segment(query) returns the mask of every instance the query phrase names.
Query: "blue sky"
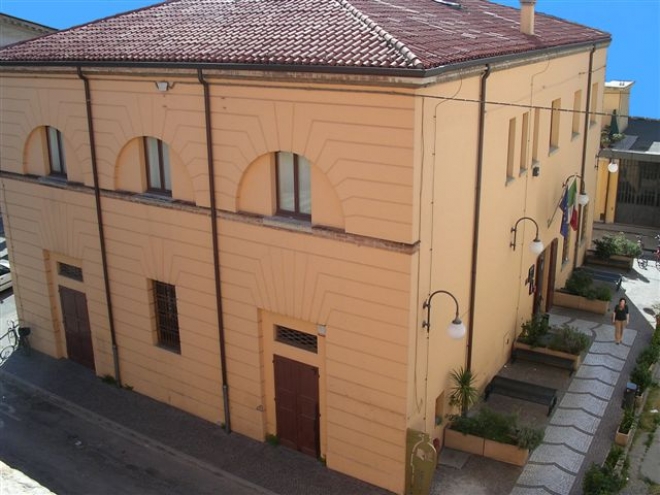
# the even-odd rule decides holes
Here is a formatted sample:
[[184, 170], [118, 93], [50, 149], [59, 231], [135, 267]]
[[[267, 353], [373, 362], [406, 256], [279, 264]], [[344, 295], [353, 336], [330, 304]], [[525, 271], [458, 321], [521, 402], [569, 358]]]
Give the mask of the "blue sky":
[[[631, 101], [631, 115], [660, 119], [660, 0], [538, 0], [536, 10], [606, 31], [613, 35], [613, 41], [608, 52], [607, 80], [635, 80]], [[88, 22], [92, 20], [158, 3], [154, 0], [0, 0], [0, 12], [61, 29]], [[496, 0], [501, 4], [519, 7], [519, 0]]]

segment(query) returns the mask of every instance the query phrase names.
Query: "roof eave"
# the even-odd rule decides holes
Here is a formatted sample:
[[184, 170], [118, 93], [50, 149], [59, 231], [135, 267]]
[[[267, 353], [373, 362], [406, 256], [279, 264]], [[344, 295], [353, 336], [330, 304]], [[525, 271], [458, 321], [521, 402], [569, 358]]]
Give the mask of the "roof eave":
[[387, 76], [422, 78], [433, 77], [448, 72], [483, 65], [489, 65], [509, 62], [532, 56], [538, 56], [566, 51], [572, 51], [588, 47], [606, 46], [610, 44], [611, 38], [599, 40], [594, 40], [539, 49], [468, 60], [430, 68], [406, 68], [362, 66], [297, 65], [277, 64], [246, 64], [224, 63], [186, 62], [137, 61], [22, 61], [0, 60], [0, 67], [63, 67], [126, 68], [173, 69], [244, 71], [327, 73], [334, 74]]

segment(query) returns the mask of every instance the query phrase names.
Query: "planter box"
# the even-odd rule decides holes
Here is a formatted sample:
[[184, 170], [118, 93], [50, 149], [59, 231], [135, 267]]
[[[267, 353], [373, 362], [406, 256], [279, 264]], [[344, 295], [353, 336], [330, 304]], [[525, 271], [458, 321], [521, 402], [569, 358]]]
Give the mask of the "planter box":
[[560, 291], [556, 291], [554, 294], [554, 304], [560, 306], [594, 313], [604, 315], [608, 313], [609, 305], [609, 301], [592, 300], [579, 296]]
[[449, 448], [483, 456], [484, 454], [484, 447], [485, 439], [481, 437], [462, 433], [447, 427], [444, 433], [444, 446]]
[[484, 456], [496, 460], [518, 466], [524, 466], [528, 459], [530, 453], [528, 449], [522, 449], [514, 445], [500, 443], [495, 441], [486, 439], [484, 446]]
[[595, 250], [587, 250], [585, 257], [585, 263], [587, 264], [603, 266], [619, 269], [628, 270], [632, 269], [634, 261], [633, 257], [618, 255], [613, 255], [608, 258], [600, 258], [595, 255]]
[[553, 350], [546, 347], [533, 347], [527, 344], [522, 343], [516, 340], [514, 343], [514, 349], [521, 349], [539, 353], [563, 358], [573, 360], [574, 364], [573, 370], [577, 370], [581, 364], [582, 360], [582, 355], [577, 355], [564, 352], [560, 351]]
[[618, 431], [616, 432], [615, 439], [615, 443], [623, 447], [626, 447], [633, 436], [633, 429], [631, 428], [628, 433], [622, 433]]

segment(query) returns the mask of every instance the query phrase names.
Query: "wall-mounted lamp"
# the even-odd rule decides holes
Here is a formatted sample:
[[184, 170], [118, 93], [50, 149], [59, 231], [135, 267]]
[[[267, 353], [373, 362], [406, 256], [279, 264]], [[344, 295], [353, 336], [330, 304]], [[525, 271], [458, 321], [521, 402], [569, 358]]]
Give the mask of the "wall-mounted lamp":
[[529, 220], [533, 222], [535, 226], [536, 230], [535, 238], [530, 245], [530, 250], [533, 254], [538, 255], [543, 252], [544, 248], [543, 242], [539, 238], [539, 227], [536, 221], [530, 217], [522, 217], [516, 221], [515, 225], [511, 229], [511, 231], [514, 235], [513, 240], [510, 244], [514, 251], [516, 247], [517, 230], [519, 223], [524, 220]]
[[434, 295], [441, 293], [450, 296], [453, 300], [456, 306], [456, 311], [454, 320], [449, 325], [447, 328], [447, 332], [450, 337], [457, 340], [463, 338], [466, 332], [466, 328], [459, 317], [459, 307], [457, 299], [450, 292], [443, 290], [438, 290], [429, 295], [429, 296], [423, 304], [423, 308], [427, 310], [426, 320], [421, 325], [427, 329], [427, 335], [430, 331], [431, 302]]
[[582, 176], [576, 173], [567, 177], [562, 184], [562, 188], [567, 187], [569, 180], [574, 177], [581, 179], [580, 188], [580, 192], [577, 197], [578, 204], [582, 206], [587, 205], [590, 199], [588, 195], [585, 191], [584, 184], [584, 180]]
[[172, 84], [167, 81], [156, 81], [155, 84], [158, 90], [162, 92], [165, 92], [169, 90], [172, 86]]
[[610, 173], [615, 173], [618, 171], [619, 167], [618, 163], [616, 159], [611, 159], [610, 163], [609, 163], [607, 168]]

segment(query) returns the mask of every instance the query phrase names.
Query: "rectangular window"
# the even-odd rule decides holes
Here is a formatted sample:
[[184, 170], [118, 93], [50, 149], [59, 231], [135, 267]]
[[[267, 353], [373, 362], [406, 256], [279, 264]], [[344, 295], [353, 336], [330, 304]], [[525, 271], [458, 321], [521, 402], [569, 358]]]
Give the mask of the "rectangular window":
[[528, 149], [529, 127], [529, 112], [525, 112], [522, 117], [522, 130], [521, 143], [520, 162], [519, 166], [521, 174], [528, 168]]
[[532, 143], [532, 158], [533, 162], [538, 162], [539, 154], [539, 139], [540, 117], [541, 111], [538, 107], [534, 112], [533, 142]]
[[598, 83], [593, 83], [591, 90], [590, 113], [589, 117], [590, 121], [589, 122], [590, 126], [596, 125], [598, 121], [597, 117], [598, 107]]
[[61, 132], [53, 127], [47, 126], [46, 128], [48, 153], [50, 170], [51, 175], [66, 176], [66, 163], [63, 142]]
[[160, 140], [152, 137], [144, 137], [145, 160], [146, 164], [148, 181], [148, 187], [151, 192], [155, 192], [159, 194], [171, 195], [170, 160], [168, 146]]
[[83, 273], [81, 268], [76, 266], [65, 263], [59, 262], [58, 261], [57, 266], [59, 275], [74, 280], [83, 282]]
[[557, 99], [552, 102], [551, 118], [550, 123], [550, 139], [549, 143], [550, 147], [550, 151], [552, 151], [559, 147], [560, 114], [561, 103], [561, 99]]
[[153, 281], [153, 285], [156, 319], [156, 326], [158, 343], [162, 346], [180, 353], [180, 340], [175, 286], [163, 282]]
[[507, 181], [512, 180], [514, 177], [515, 146], [516, 140], [516, 120], [517, 119], [513, 118], [509, 120], [508, 133], [507, 170], [506, 175]]
[[311, 169], [309, 161], [305, 158], [299, 155], [288, 152], [279, 152], [276, 154], [277, 180], [277, 214], [307, 220], [311, 220]]
[[572, 120], [572, 132], [573, 136], [579, 135], [580, 131], [581, 114], [582, 96], [582, 91], [580, 90], [575, 92], [574, 97], [573, 111]]

